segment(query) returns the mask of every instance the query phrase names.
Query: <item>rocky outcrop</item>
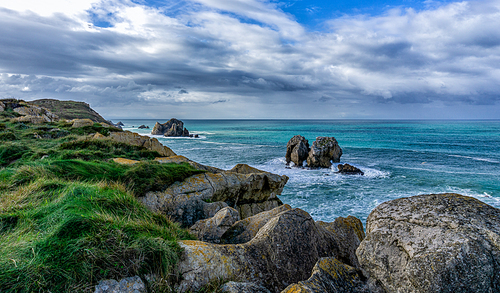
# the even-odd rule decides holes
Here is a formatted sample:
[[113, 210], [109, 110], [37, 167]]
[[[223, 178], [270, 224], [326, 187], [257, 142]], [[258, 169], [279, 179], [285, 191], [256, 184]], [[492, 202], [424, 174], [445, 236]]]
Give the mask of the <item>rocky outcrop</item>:
[[381, 290], [377, 290], [377, 288], [372, 287], [366, 283], [360, 271], [352, 267], [347, 265], [332, 257], [325, 258], [321, 258], [314, 266], [311, 277], [305, 281], [301, 281], [296, 284], [292, 284], [280, 293], [342, 293], [346, 292], [353, 293], [368, 293], [381, 292]]
[[15, 100], [4, 100], [4, 108], [8, 107], [21, 116], [19, 117], [11, 119], [16, 122], [26, 122], [34, 124], [39, 124], [58, 121], [59, 117], [51, 112], [47, 109], [42, 107], [37, 106], [27, 102]]
[[286, 156], [285, 156], [287, 166], [291, 161], [296, 165], [294, 166], [302, 167], [304, 161], [307, 159], [309, 151], [309, 145], [308, 141], [304, 137], [296, 134], [293, 138], [288, 141], [287, 146]]
[[70, 122], [72, 122], [72, 127], [75, 128], [86, 127], [95, 125], [94, 124], [94, 123], [91, 119], [87, 119], [88, 118], [84, 119], [74, 119]]
[[189, 159], [183, 156], [179, 156], [175, 155], [176, 156], [165, 157], [161, 157], [155, 158], [155, 162], [156, 161], [160, 163], [175, 163], [179, 164], [186, 163], [192, 166], [196, 169], [206, 171], [210, 173], [219, 173], [224, 171], [224, 170], [217, 168], [205, 165], [200, 164]]
[[244, 244], [224, 245], [195, 241], [181, 241], [180, 245], [184, 250], [184, 258], [178, 266], [182, 276], [182, 280], [178, 286], [178, 291], [183, 292], [190, 290], [196, 291], [212, 279], [230, 279], [240, 282], [253, 282], [264, 287], [273, 292], [279, 292], [291, 284], [308, 278], [313, 267], [320, 257], [334, 256], [338, 255], [338, 245], [331, 235], [318, 228], [308, 213], [299, 209], [292, 209], [280, 213], [267, 222], [258, 232], [252, 240]]
[[140, 277], [134, 276], [135, 277], [126, 278], [119, 281], [113, 280], [112, 279], [108, 280], [104, 280], [99, 283], [96, 287], [94, 293], [146, 293], [147, 291], [146, 287], [144, 283]]
[[224, 244], [238, 244], [245, 243], [253, 239], [258, 232], [268, 221], [282, 212], [287, 210], [291, 210], [291, 208], [288, 204], [284, 204], [271, 210], [262, 212], [255, 215], [239, 221], [233, 224], [222, 236], [220, 242]]
[[[161, 212], [168, 215], [174, 220], [180, 223], [185, 227], [189, 227], [199, 220], [210, 218], [221, 208], [229, 205], [239, 211], [241, 218], [247, 218], [263, 211], [270, 210], [283, 204], [276, 196], [281, 193], [289, 177], [286, 177], [254, 169], [256, 173], [238, 173], [230, 170], [218, 173], [209, 173], [194, 175], [181, 182], [175, 183], [162, 192], [149, 192], [140, 200], [152, 210]], [[252, 170], [250, 166], [246, 167], [241, 166], [236, 169]]]
[[149, 126], [143, 125], [141, 125], [137, 128], [140, 129], [149, 129]]
[[182, 136], [189, 137], [189, 131], [185, 128], [184, 127], [184, 123], [177, 119], [173, 118], [168, 121], [162, 124], [158, 123], [157, 121], [153, 128], [151, 134], [156, 135], [163, 135], [169, 137], [180, 137]]
[[61, 119], [65, 119], [69, 120], [76, 119], [83, 119], [88, 118], [95, 122], [102, 123], [100, 122], [109, 123], [104, 118], [91, 108], [89, 104], [84, 102], [68, 101], [63, 101], [52, 99], [42, 99], [38, 100], [30, 101], [30, 103], [43, 107], [47, 109], [51, 112], [57, 115]]
[[0, 101], [0, 112], [3, 112], [5, 109], [5, 104], [4, 103]]
[[387, 292], [500, 292], [500, 210], [492, 207], [476, 199], [456, 194], [431, 194], [398, 199], [383, 203], [373, 210], [367, 220], [367, 235], [358, 248], [357, 255], [362, 268], [368, 273], [371, 279], [378, 280]]
[[112, 161], [114, 161], [116, 163], [123, 165], [134, 165], [138, 163], [140, 163], [140, 161], [134, 160], [123, 158], [113, 158]]
[[108, 137], [98, 134], [93, 136], [94, 139], [110, 139], [115, 141], [137, 146], [145, 147], [146, 149], [158, 152], [162, 156], [167, 157], [176, 155], [171, 149], [167, 147], [162, 145], [156, 138], [152, 138], [147, 136], [143, 136], [129, 131], [124, 131], [122, 132], [110, 132]]
[[346, 163], [347, 164], [340, 164], [337, 166], [338, 170], [338, 172], [342, 174], [353, 175], [364, 175], [364, 172], [362, 171], [358, 168]]
[[211, 218], [198, 221], [193, 226], [189, 228], [189, 231], [199, 239], [199, 240], [212, 243], [220, 243], [221, 236], [236, 222], [240, 220], [239, 212], [233, 208], [229, 207], [225, 207], [220, 210]]
[[307, 163], [309, 167], [313, 168], [320, 167], [327, 168], [331, 167], [332, 163], [339, 162], [342, 154], [342, 150], [334, 137], [317, 137], [312, 146], [307, 158]]
[[221, 286], [220, 291], [223, 293], [272, 293], [264, 287], [256, 284], [255, 283], [245, 282], [233, 282], [231, 281]]

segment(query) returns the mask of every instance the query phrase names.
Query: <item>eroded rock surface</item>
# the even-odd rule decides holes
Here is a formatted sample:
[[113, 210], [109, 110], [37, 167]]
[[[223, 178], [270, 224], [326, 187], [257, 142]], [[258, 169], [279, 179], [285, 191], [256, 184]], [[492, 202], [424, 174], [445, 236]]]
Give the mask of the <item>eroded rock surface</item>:
[[500, 292], [500, 210], [473, 198], [450, 193], [423, 195], [393, 200], [380, 205], [372, 211], [367, 220], [367, 235], [358, 248], [357, 255], [361, 265], [371, 278], [379, 281], [387, 292]]
[[292, 161], [296, 166], [301, 167], [303, 166], [303, 162], [307, 159], [309, 151], [309, 145], [308, 140], [303, 137], [304, 136], [296, 135], [290, 139], [287, 144], [287, 151], [285, 156], [287, 165]]
[[167, 157], [176, 155], [171, 149], [167, 147], [162, 145], [156, 138], [152, 138], [147, 136], [143, 136], [129, 131], [125, 131], [121, 132], [110, 132], [108, 137], [98, 134], [94, 135], [93, 139], [110, 139], [119, 142], [127, 143], [132, 145], [145, 147], [147, 149], [158, 152], [162, 156]]
[[168, 121], [162, 124], [158, 123], [157, 121], [153, 128], [151, 134], [156, 135], [162, 135], [170, 137], [172, 137], [189, 136], [189, 132], [188, 130], [184, 128], [184, 123], [177, 119], [173, 118]]
[[85, 118], [87, 119], [73, 119], [72, 122], [72, 127], [77, 128], [89, 126], [93, 126], [94, 124], [94, 123], [91, 119]]
[[180, 293], [189, 290], [197, 290], [215, 278], [230, 279], [240, 282], [252, 282], [265, 287], [273, 292], [279, 292], [291, 284], [308, 278], [312, 269], [319, 258], [338, 255], [338, 249], [336, 240], [331, 238], [331, 235], [318, 228], [308, 213], [299, 209], [293, 209], [284, 211], [271, 219], [262, 227], [251, 241], [243, 244], [236, 244], [220, 245], [197, 241], [180, 241], [181, 246], [184, 250], [184, 259], [178, 266], [183, 277], [178, 287]]
[[222, 293], [272, 293], [264, 287], [256, 284], [255, 283], [245, 282], [229, 282], [220, 287]]
[[175, 163], [179, 164], [183, 163], [187, 163], [197, 169], [200, 170], [206, 171], [212, 173], [219, 173], [224, 171], [224, 170], [217, 168], [205, 165], [200, 164], [189, 159], [183, 156], [173, 155], [175, 156], [165, 157], [161, 157], [155, 158], [155, 162], [156, 161], [160, 163]]
[[340, 158], [342, 154], [342, 150], [339, 145], [337, 141], [334, 137], [317, 137], [312, 146], [307, 158], [307, 163], [309, 167], [313, 168], [320, 167], [325, 168], [329, 168], [332, 164], [332, 162], [340, 162]]
[[239, 212], [233, 208], [229, 207], [225, 207], [218, 211], [213, 217], [206, 219], [197, 221], [193, 226], [189, 228], [189, 231], [199, 239], [199, 240], [212, 243], [220, 243], [221, 236], [235, 223], [240, 220]]
[[[281, 193], [288, 179], [288, 176], [282, 176], [254, 169], [261, 172], [255, 173], [240, 173], [229, 171], [217, 173], [205, 173], [192, 176], [181, 182], [175, 183], [162, 192], [149, 192], [140, 200], [153, 211], [159, 211], [168, 215], [185, 227], [189, 227], [199, 220], [212, 217], [217, 211], [214, 206], [221, 207], [230, 206], [238, 210], [242, 219], [252, 216], [263, 211], [269, 210], [283, 204], [276, 196]], [[240, 166], [237, 168], [247, 170], [250, 168]], [[224, 202], [224, 206], [216, 202]]]
[[353, 175], [364, 175], [364, 172], [362, 171], [358, 168], [346, 163], [347, 164], [340, 164], [337, 166], [338, 170], [338, 172], [342, 174]]
[[104, 280], [99, 283], [96, 287], [94, 293], [147, 293], [146, 287], [144, 283], [140, 277], [134, 276], [135, 277], [126, 278], [119, 281], [113, 280], [112, 279], [108, 280]]

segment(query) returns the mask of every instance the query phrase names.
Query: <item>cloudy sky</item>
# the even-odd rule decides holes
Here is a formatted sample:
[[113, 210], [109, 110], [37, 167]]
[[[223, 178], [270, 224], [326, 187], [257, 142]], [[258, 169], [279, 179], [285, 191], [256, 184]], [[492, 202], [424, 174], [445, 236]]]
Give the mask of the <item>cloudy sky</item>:
[[14, 97], [29, 100], [44, 98], [85, 101], [108, 119], [131, 118], [221, 118], [434, 119], [500, 119], [500, 0], [455, 1], [411, 0], [330, 1], [318, 0], [133, 0], [0, 0], [0, 98]]

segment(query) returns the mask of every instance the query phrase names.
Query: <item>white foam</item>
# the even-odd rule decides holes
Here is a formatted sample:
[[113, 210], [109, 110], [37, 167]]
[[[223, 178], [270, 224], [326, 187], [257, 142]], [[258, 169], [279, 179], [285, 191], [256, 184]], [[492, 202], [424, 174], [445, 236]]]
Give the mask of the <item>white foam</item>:
[[459, 155], [449, 155], [447, 156], [454, 157], [470, 159], [478, 161], [482, 161], [486, 162], [495, 163], [499, 164], [500, 162], [496, 160], [488, 158], [474, 157]]

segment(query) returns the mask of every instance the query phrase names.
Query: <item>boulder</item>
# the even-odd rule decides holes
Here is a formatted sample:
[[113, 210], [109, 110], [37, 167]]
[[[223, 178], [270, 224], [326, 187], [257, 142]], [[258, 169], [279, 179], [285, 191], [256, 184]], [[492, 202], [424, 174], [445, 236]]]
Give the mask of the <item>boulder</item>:
[[271, 210], [262, 212], [255, 215], [239, 221], [235, 223], [222, 235], [221, 239], [221, 243], [228, 244], [238, 244], [245, 243], [251, 240], [266, 223], [271, 219], [280, 213], [292, 209], [288, 204], [284, 204]]
[[119, 122], [114, 125], [120, 126], [124, 126], [124, 125], [120, 120]]
[[135, 276], [133, 277], [125, 278], [119, 281], [113, 280], [106, 280], [100, 281], [95, 290], [94, 293], [146, 293], [147, 291], [145, 284], [139, 276]]
[[11, 121], [18, 122], [28, 123], [35, 124], [41, 124], [46, 123], [51, 121], [45, 117], [40, 116], [36, 116], [28, 115], [27, 116], [23, 116], [11, 119], [13, 120]]
[[3, 112], [5, 109], [5, 104], [4, 103], [0, 101], [0, 112]]
[[330, 236], [336, 239], [339, 247], [338, 259], [344, 263], [359, 269], [360, 265], [357, 258], [356, 253], [357, 248], [365, 237], [364, 229], [361, 221], [357, 218], [353, 216], [348, 216], [347, 218], [341, 217], [336, 218], [334, 222], [328, 223], [320, 221], [317, 221], [315, 225], [333, 234]]
[[224, 171], [224, 170], [209, 166], [200, 164], [189, 159], [183, 156], [179, 156], [175, 155], [176, 156], [164, 157], [158, 157], [154, 160], [160, 163], [176, 163], [178, 164], [187, 163], [192, 166], [196, 169], [206, 171], [212, 173], [219, 173]]
[[141, 125], [137, 128], [140, 129], [149, 129], [149, 126], [143, 125]]
[[173, 118], [168, 121], [162, 124], [158, 122], [156, 122], [152, 130], [151, 134], [156, 135], [163, 135], [169, 137], [174, 137], [189, 136], [189, 132], [184, 127], [184, 123], [177, 119]]
[[95, 122], [90, 119], [86, 118], [87, 119], [73, 119], [72, 122], [72, 126], [73, 128], [77, 128], [89, 126], [93, 126]]
[[231, 281], [221, 286], [220, 291], [220, 292], [225, 293], [271, 293], [271, 291], [270, 291], [264, 287], [254, 283], [246, 282], [235, 282]]
[[339, 162], [342, 154], [342, 150], [334, 137], [317, 137], [312, 146], [307, 158], [307, 163], [309, 167], [314, 168], [320, 167], [327, 168], [331, 167], [332, 163], [330, 162]]
[[28, 117], [37, 117], [41, 118], [46, 122], [53, 122], [58, 121], [59, 117], [48, 110], [48, 109], [31, 104], [25, 103], [23, 103], [23, 106], [17, 107], [13, 109], [13, 111], [23, 116]]
[[290, 162], [294, 162], [295, 166], [301, 167], [303, 166], [303, 162], [307, 159], [309, 151], [309, 145], [308, 141], [304, 137], [299, 135], [296, 135], [290, 139], [287, 144], [287, 149], [285, 159], [286, 157], [286, 163], [288, 166]]
[[140, 163], [140, 161], [134, 160], [123, 158], [113, 158], [112, 160], [116, 163], [123, 165], [133, 165], [139, 163]]
[[260, 172], [244, 174], [228, 171], [217, 173], [207, 173], [194, 175], [181, 182], [175, 183], [163, 191], [146, 193], [140, 200], [153, 211], [158, 211], [168, 215], [185, 227], [190, 227], [196, 222], [213, 216], [215, 214], [207, 214], [207, 210], [214, 210], [209, 206], [217, 202], [224, 202], [226, 206], [231, 206], [239, 211], [241, 218], [247, 218], [263, 211], [269, 210], [283, 204], [276, 196], [281, 193], [289, 177], [274, 174], [254, 169]]
[[374, 290], [362, 279], [364, 279], [360, 271], [348, 265], [344, 264], [335, 258], [333, 257], [328, 257], [322, 258], [314, 265], [311, 276], [308, 280], [296, 283], [289, 286], [280, 293], [295, 293], [299, 292], [304, 293], [342, 293], [346, 292], [353, 293], [362, 293], [381, 292], [381, 290]]
[[366, 237], [359, 246], [357, 254], [361, 266], [372, 279], [379, 281], [387, 292], [500, 292], [500, 210], [490, 206], [476, 199], [456, 194], [446, 194], [430, 194], [398, 199], [383, 203], [373, 210], [367, 220]]
[[338, 248], [336, 241], [316, 226], [314, 221], [308, 213], [299, 209], [292, 209], [280, 213], [267, 222], [252, 240], [243, 244], [229, 244], [225, 245], [194, 241], [181, 241], [180, 245], [184, 250], [183, 260], [179, 263], [179, 268], [182, 278], [177, 289], [182, 292], [199, 290], [202, 286], [215, 279], [233, 280], [239, 282], [252, 282], [262, 286], [273, 292], [279, 292], [291, 284], [308, 278], [311, 270], [320, 257], [337, 256]]
[[199, 240], [212, 243], [220, 243], [221, 236], [236, 222], [240, 220], [239, 212], [233, 208], [229, 207], [225, 207], [220, 210], [211, 218], [206, 219], [197, 221], [194, 225], [189, 228], [189, 231], [199, 239]]
[[364, 172], [362, 171], [358, 168], [346, 163], [347, 164], [339, 164], [337, 167], [339, 171], [338, 172], [342, 174], [353, 175], [364, 175]]
[[97, 134], [93, 136], [93, 139], [110, 139], [119, 142], [127, 143], [127, 144], [144, 147], [149, 150], [156, 151], [162, 156], [167, 157], [176, 155], [171, 149], [167, 147], [162, 145], [156, 138], [152, 138], [147, 136], [143, 136], [129, 131], [124, 131], [122, 132], [110, 132], [109, 136], [107, 137]]

